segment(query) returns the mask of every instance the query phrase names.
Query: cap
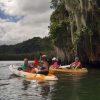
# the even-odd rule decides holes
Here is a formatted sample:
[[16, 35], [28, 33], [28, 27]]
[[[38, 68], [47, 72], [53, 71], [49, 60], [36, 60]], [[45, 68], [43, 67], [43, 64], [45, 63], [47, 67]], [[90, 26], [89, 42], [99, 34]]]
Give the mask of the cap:
[[79, 57], [75, 57], [75, 60], [79, 60]]
[[57, 60], [56, 57], [53, 57], [52, 60]]

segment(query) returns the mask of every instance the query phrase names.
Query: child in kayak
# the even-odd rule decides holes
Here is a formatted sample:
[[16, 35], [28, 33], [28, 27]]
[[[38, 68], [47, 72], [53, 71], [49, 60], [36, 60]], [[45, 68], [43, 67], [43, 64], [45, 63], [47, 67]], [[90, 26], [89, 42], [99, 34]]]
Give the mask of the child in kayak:
[[76, 57], [74, 62], [71, 64], [70, 63], [70, 68], [75, 69], [77, 69], [82, 68], [81, 63], [78, 57]]

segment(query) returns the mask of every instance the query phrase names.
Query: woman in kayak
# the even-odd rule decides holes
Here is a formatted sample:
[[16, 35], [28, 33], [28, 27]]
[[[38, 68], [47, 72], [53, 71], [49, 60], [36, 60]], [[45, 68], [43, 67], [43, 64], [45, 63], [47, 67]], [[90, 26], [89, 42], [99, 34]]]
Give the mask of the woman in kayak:
[[75, 69], [77, 69], [82, 68], [81, 63], [78, 57], [75, 57], [75, 61], [71, 64], [70, 63], [70, 68]]
[[47, 75], [49, 72], [49, 64], [47, 60], [47, 56], [46, 55], [42, 55], [42, 62], [43, 60], [42, 64], [43, 63], [40, 69], [40, 70], [36, 73], [41, 74]]
[[59, 68], [58, 59], [57, 61], [56, 57], [53, 57], [52, 60], [52, 64], [50, 68], [54, 68], [55, 69]]

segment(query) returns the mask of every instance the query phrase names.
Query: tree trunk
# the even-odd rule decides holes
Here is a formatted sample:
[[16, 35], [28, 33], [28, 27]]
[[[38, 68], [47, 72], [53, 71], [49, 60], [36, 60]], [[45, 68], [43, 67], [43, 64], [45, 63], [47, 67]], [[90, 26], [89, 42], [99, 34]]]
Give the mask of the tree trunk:
[[86, 22], [84, 12], [85, 14], [84, 3], [83, 5], [83, 0], [79, 0], [80, 2], [81, 14], [81, 19], [83, 26], [86, 26]]

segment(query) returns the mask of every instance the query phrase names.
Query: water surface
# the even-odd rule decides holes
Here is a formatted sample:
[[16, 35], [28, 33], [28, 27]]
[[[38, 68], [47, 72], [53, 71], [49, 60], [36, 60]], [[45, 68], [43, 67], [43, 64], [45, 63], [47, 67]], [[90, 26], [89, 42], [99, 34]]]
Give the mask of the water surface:
[[8, 67], [9, 67], [10, 64], [14, 64], [21, 65], [24, 63], [21, 61], [0, 61], [0, 100], [100, 100], [100, 70], [96, 70], [92, 69], [91, 71], [91, 68], [87, 74], [59, 74], [57, 75], [59, 79], [58, 81], [44, 81], [46, 82], [30, 81], [16, 76], [11, 73]]

